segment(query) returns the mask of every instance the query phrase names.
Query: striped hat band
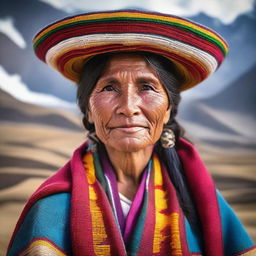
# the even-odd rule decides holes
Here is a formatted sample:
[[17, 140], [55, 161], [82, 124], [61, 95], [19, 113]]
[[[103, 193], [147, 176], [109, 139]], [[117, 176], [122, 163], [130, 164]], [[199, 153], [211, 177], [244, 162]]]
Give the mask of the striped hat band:
[[80, 73], [86, 61], [93, 56], [104, 53], [115, 52], [144, 51], [159, 54], [171, 60], [176, 66], [183, 80], [181, 90], [186, 90], [196, 85], [205, 79], [219, 67], [227, 53], [228, 47], [224, 39], [215, 32], [203, 26], [186, 19], [174, 16], [148, 12], [124, 10], [126, 11], [120, 11], [89, 13], [78, 15], [61, 20], [54, 23], [41, 30], [34, 38], [34, 49], [37, 56], [42, 60], [65, 76], [67, 78], [77, 83], [80, 77]]

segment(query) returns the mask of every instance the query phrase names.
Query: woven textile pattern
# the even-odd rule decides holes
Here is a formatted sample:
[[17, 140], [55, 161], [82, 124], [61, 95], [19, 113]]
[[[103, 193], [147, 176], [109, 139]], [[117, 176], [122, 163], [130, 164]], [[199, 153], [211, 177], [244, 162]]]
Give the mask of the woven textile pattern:
[[72, 81], [78, 82], [81, 70], [85, 62], [94, 55], [111, 52], [144, 51], [156, 53], [166, 57], [175, 63], [183, 79], [181, 90], [189, 89], [202, 81], [217, 69], [222, 62], [227, 53], [228, 49], [227, 43], [218, 34], [211, 30], [189, 20], [174, 16], [155, 13], [135, 11], [115, 11], [113, 12], [108, 12], [85, 14], [67, 18], [50, 25], [38, 33], [34, 39], [34, 47], [36, 55], [43, 61]]

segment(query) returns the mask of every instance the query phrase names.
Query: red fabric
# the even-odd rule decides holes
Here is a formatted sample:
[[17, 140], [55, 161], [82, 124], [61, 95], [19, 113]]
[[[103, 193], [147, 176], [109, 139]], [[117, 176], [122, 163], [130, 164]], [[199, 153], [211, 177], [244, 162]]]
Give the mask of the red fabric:
[[[94, 255], [92, 248], [93, 243], [87, 240], [91, 237], [91, 231], [86, 223], [90, 218], [90, 213], [86, 208], [88, 205], [86, 201], [88, 193], [88, 184], [85, 178], [85, 172], [82, 161], [82, 157], [88, 145], [85, 143], [76, 150], [71, 160], [61, 169], [54, 175], [44, 182], [30, 198], [21, 215], [16, 227], [9, 246], [11, 246], [15, 235], [29, 210], [34, 203], [41, 198], [46, 197], [52, 194], [63, 192], [71, 192], [71, 236], [74, 255]], [[223, 256], [222, 234], [220, 216], [214, 184], [197, 152], [191, 144], [181, 138], [178, 144], [178, 153], [184, 168], [185, 175], [197, 208], [202, 226], [204, 241], [204, 247], [207, 256]], [[122, 244], [121, 237], [115, 223], [114, 217], [111, 213], [110, 205], [106, 203], [107, 197], [101, 199], [101, 203], [106, 210], [105, 212], [111, 228], [108, 231], [115, 246], [111, 248], [112, 255], [126, 255], [125, 250], [117, 245]], [[144, 231], [148, 234], [152, 234], [152, 230], [148, 230], [147, 225]], [[148, 244], [145, 239], [141, 244]], [[151, 247], [148, 252], [153, 252]], [[102, 190], [98, 182], [99, 187], [97, 189]], [[150, 235], [145, 236], [151, 239]], [[84, 238], [87, 242], [85, 246]], [[183, 254], [187, 255], [188, 251]]]
[[188, 57], [187, 58], [174, 53], [168, 52], [160, 49], [156, 49], [152, 47], [144, 45], [128, 46], [114, 44], [110, 44], [110, 45], [99, 46], [83, 49], [78, 49], [70, 51], [62, 55], [61, 56], [57, 61], [57, 65], [64, 74], [65, 72], [65, 64], [72, 58], [81, 56], [84, 54], [99, 54], [108, 52], [112, 52], [135, 51], [144, 51], [156, 53], [158, 54], [166, 57], [183, 64], [193, 75], [194, 79], [196, 79], [199, 81], [207, 77], [208, 73], [200, 64], [194, 61]]
[[[178, 17], [180, 16], [171, 15], [167, 15], [162, 13], [156, 12], [151, 12], [147, 11], [148, 14], [156, 14], [157, 16], [168, 17], [173, 17], [178, 20], [183, 21], [187, 21], [191, 23], [191, 22], [195, 24], [197, 26], [203, 28], [203, 29], [208, 31], [214, 34], [218, 37], [220, 36], [214, 31], [200, 24], [184, 18]], [[35, 38], [46, 29], [47, 29], [53, 25], [58, 23], [61, 21], [68, 20], [73, 17], [67, 17], [59, 21], [53, 22], [55, 23], [50, 24], [36, 34]], [[123, 10], [123, 12], [129, 11], [127, 12], [131, 13], [141, 13], [141, 11], [133, 10]], [[80, 14], [78, 17], [88, 16], [88, 13], [84, 13], [86, 14]], [[114, 13], [116, 12], [110, 11], [105, 11], [103, 12], [100, 13]], [[99, 12], [92, 12], [89, 14], [98, 14]], [[223, 43], [227, 46], [228, 46], [226, 42], [223, 39]], [[72, 16], [75, 17], [74, 22], [77, 16]], [[117, 12], [115, 13], [119, 12], [121, 11], [115, 11]]]
[[[189, 251], [186, 237], [185, 224], [184, 213], [183, 215], [182, 210], [179, 205], [178, 199], [176, 195], [176, 192], [172, 183], [169, 177], [168, 172], [163, 164], [162, 166], [161, 164], [161, 168], [165, 169], [167, 171], [163, 171], [163, 178], [168, 185], [164, 188], [167, 190], [167, 195], [171, 195], [170, 200], [174, 206], [171, 207], [176, 208], [180, 208], [180, 214], [179, 223], [180, 235], [182, 247], [182, 255], [187, 256], [185, 255], [190, 255], [190, 253]], [[173, 191], [171, 191], [171, 188], [173, 188]], [[177, 198], [176, 199], [176, 200], [173, 199]], [[171, 241], [170, 242], [171, 244]]]
[[216, 190], [212, 179], [210, 175], [206, 169], [198, 153], [192, 145], [186, 141], [181, 138], [178, 145], [178, 154], [181, 160], [184, 170], [187, 181], [198, 211], [203, 233], [204, 241], [204, 247], [206, 248], [206, 252], [207, 256], [223, 256], [222, 230], [221, 225], [221, 220], [218, 202], [217, 199]]
[[107, 27], [105, 23], [101, 24], [94, 24], [78, 25], [67, 28], [61, 29], [53, 34], [45, 38], [43, 42], [38, 45], [36, 49], [37, 56], [42, 60], [45, 61], [45, 56], [48, 49], [52, 47], [58, 43], [68, 38], [84, 35], [97, 34], [114, 33], [120, 33], [122, 34], [129, 33], [152, 34], [174, 39], [176, 40], [203, 50], [209, 53], [214, 56], [219, 64], [223, 61], [223, 54], [221, 50], [214, 43], [210, 42], [205, 39], [184, 30], [185, 29], [173, 27], [169, 25], [159, 24], [154, 23], [150, 24], [147, 22], [133, 22], [129, 24], [122, 22], [115, 22], [108, 25]]
[[15, 236], [26, 215], [30, 209], [33, 204], [40, 199], [56, 193], [60, 193], [65, 191], [70, 192], [71, 190], [71, 177], [70, 172], [66, 171], [70, 169], [70, 162], [69, 162], [55, 174], [45, 181], [32, 195], [29, 199], [22, 212], [17, 223], [11, 239], [8, 247], [9, 249], [11, 245]]

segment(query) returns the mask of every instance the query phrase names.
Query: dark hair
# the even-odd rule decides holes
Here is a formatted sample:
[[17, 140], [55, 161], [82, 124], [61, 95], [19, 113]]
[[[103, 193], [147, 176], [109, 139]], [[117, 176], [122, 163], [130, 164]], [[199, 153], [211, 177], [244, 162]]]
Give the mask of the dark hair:
[[[180, 87], [182, 83], [182, 79], [173, 63], [169, 60], [157, 54], [146, 52], [133, 53], [142, 56], [156, 72], [158, 75], [159, 79], [164, 86], [168, 95], [169, 103], [172, 107], [169, 122], [164, 126], [170, 128], [174, 132], [176, 141], [177, 141], [179, 137], [184, 135], [184, 130], [178, 123], [175, 118], [177, 114], [179, 102], [181, 98], [180, 93]], [[158, 142], [156, 149], [164, 162], [176, 191], [181, 207], [185, 215], [192, 226], [193, 229], [197, 231], [199, 226], [199, 222], [196, 210], [188, 189], [185, 178], [183, 174], [182, 166], [176, 151], [175, 148], [165, 149], [161, 146], [160, 142]], [[108, 53], [95, 56], [85, 64], [81, 74], [77, 92], [77, 96], [78, 104], [83, 114], [83, 123], [85, 128], [91, 133], [95, 132], [95, 127], [87, 121], [87, 114], [90, 96], [98, 80], [103, 73], [108, 61], [113, 55], [112, 53]]]

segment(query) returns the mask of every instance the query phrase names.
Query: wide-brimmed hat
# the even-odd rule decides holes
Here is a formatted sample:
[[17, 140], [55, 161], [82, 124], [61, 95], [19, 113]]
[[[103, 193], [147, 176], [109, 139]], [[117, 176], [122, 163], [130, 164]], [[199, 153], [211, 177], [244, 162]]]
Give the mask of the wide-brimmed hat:
[[196, 85], [205, 79], [219, 67], [227, 53], [228, 47], [224, 39], [214, 31], [204, 26], [183, 18], [175, 16], [151, 12], [132, 10], [123, 10], [119, 11], [113, 11], [81, 14], [63, 19], [52, 24], [41, 30], [34, 38], [34, 49], [37, 56], [42, 60], [65, 76], [67, 78], [77, 83], [79, 79], [81, 71], [86, 61], [93, 56], [104, 53], [115, 52], [143, 51], [156, 53], [170, 59], [176, 66], [183, 79], [181, 90], [186, 90]]

